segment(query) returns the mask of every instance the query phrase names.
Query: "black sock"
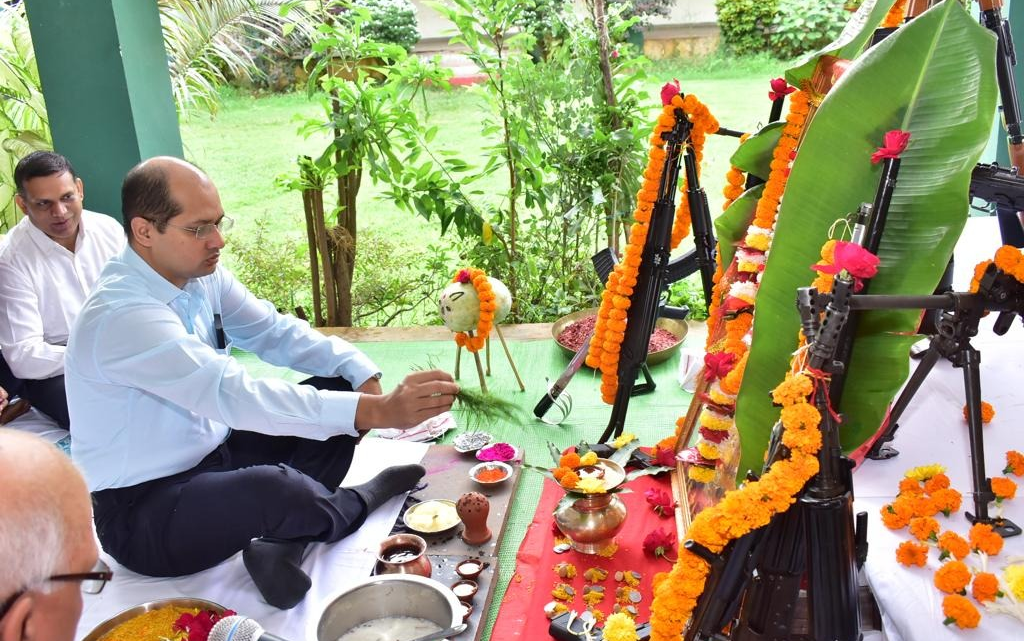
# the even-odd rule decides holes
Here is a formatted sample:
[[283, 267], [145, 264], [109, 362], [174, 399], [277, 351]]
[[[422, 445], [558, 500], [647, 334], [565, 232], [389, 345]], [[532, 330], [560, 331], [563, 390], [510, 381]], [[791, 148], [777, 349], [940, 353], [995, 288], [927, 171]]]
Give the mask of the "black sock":
[[357, 493], [366, 505], [367, 513], [374, 511], [392, 497], [405, 493], [413, 489], [426, 472], [423, 466], [415, 464], [390, 467], [386, 469], [369, 481], [363, 484], [349, 488]]
[[289, 609], [301, 602], [311, 585], [311, 580], [301, 567], [302, 556], [307, 544], [300, 542], [275, 539], [254, 539], [243, 552], [243, 562], [257, 588], [269, 604], [281, 609]]

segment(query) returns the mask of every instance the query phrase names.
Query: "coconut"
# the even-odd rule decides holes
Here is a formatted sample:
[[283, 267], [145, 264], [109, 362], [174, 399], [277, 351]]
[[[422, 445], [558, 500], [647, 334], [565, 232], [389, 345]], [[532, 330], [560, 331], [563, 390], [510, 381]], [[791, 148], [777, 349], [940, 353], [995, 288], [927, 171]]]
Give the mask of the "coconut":
[[[472, 283], [453, 282], [444, 289], [439, 300], [439, 311], [445, 326], [453, 332], [475, 331], [479, 320], [480, 304], [479, 297]], [[502, 282], [492, 277], [487, 277], [495, 296], [496, 309], [494, 313], [494, 324], [500, 324], [507, 316], [511, 307], [512, 298], [509, 290]]]

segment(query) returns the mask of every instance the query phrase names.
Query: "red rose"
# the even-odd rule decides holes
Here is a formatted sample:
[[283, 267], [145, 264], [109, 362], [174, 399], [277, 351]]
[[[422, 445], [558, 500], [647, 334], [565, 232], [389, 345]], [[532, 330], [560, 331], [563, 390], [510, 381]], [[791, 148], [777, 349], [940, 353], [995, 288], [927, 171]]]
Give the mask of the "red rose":
[[796, 91], [796, 88], [789, 86], [785, 79], [780, 77], [771, 80], [770, 83], [769, 99], [774, 101], [782, 98]]
[[884, 135], [884, 145], [871, 155], [871, 161], [876, 164], [882, 160], [888, 158], [899, 158], [901, 154], [905, 149], [911, 136], [910, 132], [899, 130], [891, 130]]
[[456, 278], [457, 282], [465, 284], [471, 282], [472, 280], [471, 274], [469, 269], [463, 269], [458, 272]]
[[663, 518], [670, 517], [677, 504], [666, 491], [655, 488], [651, 488], [644, 493], [646, 501], [659, 516]]
[[834, 252], [834, 264], [830, 265], [820, 264], [813, 265], [811, 269], [824, 273], [835, 275], [845, 270], [855, 279], [854, 291], [859, 291], [863, 286], [861, 279], [871, 278], [877, 274], [877, 269], [880, 261], [878, 257], [859, 245], [844, 241], [837, 241]]
[[644, 539], [643, 544], [643, 549], [646, 554], [659, 558], [663, 558], [670, 561], [675, 561], [668, 555], [676, 548], [676, 540], [674, 534], [659, 528], [649, 533]]
[[736, 355], [726, 352], [719, 353], [707, 353], [704, 358], [704, 377], [707, 382], [711, 382], [717, 379], [724, 378], [734, 368], [736, 361]]
[[661, 90], [661, 98], [664, 106], [670, 105], [673, 98], [681, 93], [680, 83], [677, 78], [672, 81], [664, 84]]

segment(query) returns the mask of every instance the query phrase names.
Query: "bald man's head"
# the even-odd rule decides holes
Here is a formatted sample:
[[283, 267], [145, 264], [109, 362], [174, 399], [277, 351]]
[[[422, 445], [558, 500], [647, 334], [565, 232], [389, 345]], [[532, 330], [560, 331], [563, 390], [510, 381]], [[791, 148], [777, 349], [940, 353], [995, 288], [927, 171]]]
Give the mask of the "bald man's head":
[[32, 435], [0, 428], [0, 565], [0, 601], [5, 609], [0, 615], [0, 641], [73, 641], [82, 608], [81, 584], [77, 581], [50, 581], [51, 576], [87, 573], [96, 565], [99, 551], [93, 534], [90, 496], [82, 476], [67, 457], [54, 446]]
[[152, 222], [161, 234], [165, 229], [169, 220], [182, 212], [183, 208], [179, 194], [198, 185], [212, 185], [208, 177], [196, 166], [183, 160], [167, 156], [159, 156], [141, 162], [130, 170], [123, 181], [122, 190], [122, 205], [123, 223], [130, 242], [133, 238], [131, 220], [135, 218], [143, 218]]

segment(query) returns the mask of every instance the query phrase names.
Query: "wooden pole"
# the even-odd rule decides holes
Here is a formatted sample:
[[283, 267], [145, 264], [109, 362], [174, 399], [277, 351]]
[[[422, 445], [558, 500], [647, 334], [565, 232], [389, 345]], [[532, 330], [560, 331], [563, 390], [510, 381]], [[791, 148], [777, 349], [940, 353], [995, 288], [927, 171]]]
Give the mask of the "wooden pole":
[[494, 328], [497, 333], [502, 346], [519, 386], [521, 391], [525, 392], [525, 386], [518, 372], [508, 347], [499, 326], [495, 324]]
[[460, 377], [460, 364], [461, 358], [462, 346], [457, 344], [457, 349], [455, 363], [454, 373], [454, 377], [457, 381]]
[[[484, 394], [488, 392], [486, 385], [485, 377], [483, 367], [479, 353], [477, 350], [476, 352], [472, 352], [473, 354], [480, 383], [481, 390]], [[467, 332], [468, 336], [473, 337], [473, 332]]]
[[491, 375], [491, 342], [489, 334], [485, 341], [486, 349], [486, 375], [489, 376]]

